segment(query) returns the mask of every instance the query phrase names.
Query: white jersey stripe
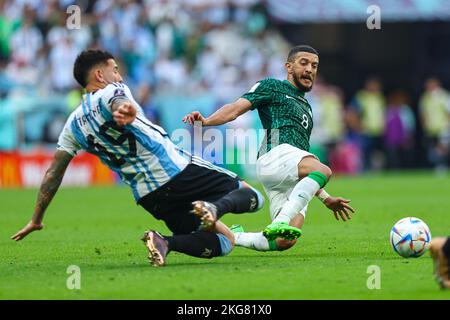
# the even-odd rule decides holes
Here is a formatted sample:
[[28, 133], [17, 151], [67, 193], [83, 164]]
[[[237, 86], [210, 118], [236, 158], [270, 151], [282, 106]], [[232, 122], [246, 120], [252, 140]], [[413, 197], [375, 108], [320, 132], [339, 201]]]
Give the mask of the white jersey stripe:
[[200, 166], [226, 174], [234, 178], [238, 177], [236, 176], [238, 175], [226, 169], [216, 166], [209, 162], [203, 159], [196, 156], [192, 156], [192, 163], [196, 165]]

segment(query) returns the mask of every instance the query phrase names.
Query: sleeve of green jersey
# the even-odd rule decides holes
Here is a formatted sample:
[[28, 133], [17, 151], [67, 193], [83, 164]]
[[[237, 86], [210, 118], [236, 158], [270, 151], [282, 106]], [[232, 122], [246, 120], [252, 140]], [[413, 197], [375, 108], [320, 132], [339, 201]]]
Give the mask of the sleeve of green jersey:
[[272, 90], [270, 85], [270, 81], [269, 79], [265, 79], [258, 82], [246, 93], [241, 97], [244, 98], [251, 102], [252, 105], [251, 110], [262, 107], [263, 106], [270, 101], [271, 96], [272, 94]]

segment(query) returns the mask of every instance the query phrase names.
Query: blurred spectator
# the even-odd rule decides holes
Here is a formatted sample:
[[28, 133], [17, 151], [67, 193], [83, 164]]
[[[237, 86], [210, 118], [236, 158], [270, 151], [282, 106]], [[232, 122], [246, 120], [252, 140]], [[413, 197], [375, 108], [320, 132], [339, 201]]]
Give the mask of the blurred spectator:
[[14, 85], [14, 82], [10, 78], [6, 72], [6, 68], [7, 62], [6, 60], [1, 60], [0, 58], [0, 98], [5, 98], [12, 89]]
[[[63, 11], [58, 12], [53, 12], [55, 23], [50, 25], [48, 31], [46, 38], [47, 44], [51, 47], [55, 46], [69, 38], [76, 48], [85, 48], [89, 46], [92, 40], [93, 36], [89, 25], [85, 24], [81, 24], [80, 29], [76, 29], [76, 31], [67, 29], [66, 24], [67, 14]], [[48, 19], [46, 22], [48, 23]]]
[[383, 165], [383, 143], [382, 139], [384, 131], [385, 121], [385, 99], [382, 90], [382, 85], [380, 79], [373, 77], [369, 77], [366, 82], [364, 89], [357, 92], [351, 104], [351, 108], [358, 114], [361, 123], [362, 145], [364, 170], [375, 169], [381, 169]]
[[428, 159], [436, 170], [446, 170], [448, 164], [449, 146], [446, 142], [449, 128], [450, 106], [450, 95], [441, 85], [440, 81], [436, 78], [428, 78], [425, 83], [425, 91], [421, 97], [419, 103], [420, 117], [426, 139], [426, 144], [428, 148]]
[[45, 124], [43, 128], [43, 131], [42, 142], [47, 143], [57, 143], [59, 135], [61, 132], [63, 128], [66, 121], [66, 116], [64, 113], [60, 112], [55, 112], [52, 116]]
[[400, 91], [396, 91], [389, 96], [386, 117], [385, 143], [387, 159], [387, 169], [398, 169], [410, 167], [412, 163], [413, 157], [415, 122], [415, 118], [408, 101], [409, 100], [405, 92]]
[[231, 13], [233, 21], [237, 23], [244, 23], [249, 20], [251, 13], [251, 7], [257, 4], [259, 0], [231, 0], [229, 1], [230, 5]]
[[154, 72], [150, 67], [155, 61], [157, 54], [157, 45], [155, 42], [155, 37], [151, 29], [147, 18], [144, 11], [141, 11], [136, 24], [133, 28], [133, 37], [127, 40], [125, 44], [122, 48], [122, 55], [128, 71], [128, 74], [133, 81], [138, 85], [140, 83], [154, 83]]
[[49, 56], [50, 66], [51, 80], [51, 84], [54, 89], [59, 92], [64, 93], [69, 89], [75, 85], [72, 73], [74, 63], [79, 51], [71, 37], [67, 36], [63, 36], [51, 49]]
[[[277, 29], [271, 27], [273, 21], [268, 19], [263, 2], [258, 0], [189, 0], [179, 1], [157, 0], [80, 0], [0, 0], [0, 97], [26, 96], [31, 103], [50, 97], [60, 101], [62, 112], [66, 115], [78, 105], [82, 91], [73, 81], [72, 65], [76, 55], [86, 48], [100, 48], [110, 51], [115, 57], [127, 83], [149, 119], [173, 130], [181, 125], [177, 116], [196, 108], [209, 114], [225, 101], [238, 97], [261, 79], [268, 77], [285, 79], [284, 61], [291, 46]], [[314, 128], [311, 139], [313, 151], [329, 162], [335, 172], [352, 173], [382, 167], [381, 154], [385, 142], [388, 168], [403, 167], [411, 152], [414, 128], [411, 109], [401, 93], [391, 95], [386, 111], [381, 81], [375, 78], [368, 78], [364, 88], [356, 93], [348, 108], [344, 108], [344, 98], [340, 90], [318, 79], [312, 92], [307, 95], [314, 110]], [[428, 157], [433, 165], [441, 167], [447, 162], [450, 140], [448, 95], [436, 79], [429, 79], [420, 104], [420, 114], [427, 139], [431, 144]], [[70, 30], [66, 28], [67, 6], [77, 3], [82, 9], [81, 29]], [[46, 110], [50, 116], [42, 127], [34, 129], [43, 131], [44, 141], [53, 142], [59, 125], [51, 121], [51, 110]], [[257, 128], [260, 124], [254, 111], [243, 121], [230, 125], [244, 129]], [[8, 111], [21, 109], [14, 104]]]
[[338, 142], [342, 140], [344, 131], [344, 119], [343, 96], [339, 89], [326, 83], [321, 77], [318, 77], [315, 82], [312, 92], [308, 96], [313, 109], [314, 119], [314, 128], [311, 137], [311, 144], [313, 149], [322, 154], [321, 160], [325, 163], [329, 163], [329, 155], [334, 152]]
[[23, 17], [22, 24], [12, 35], [10, 45], [12, 62], [21, 65], [28, 65], [33, 64], [37, 57], [39, 51], [43, 46], [43, 37], [41, 31], [36, 26], [35, 18], [36, 12], [28, 6], [25, 6], [23, 10]]
[[11, 5], [11, 1], [0, 0], [0, 12], [3, 12], [0, 16], [0, 60], [7, 60], [10, 56], [10, 43], [12, 34], [20, 27], [20, 20], [16, 17], [12, 17], [6, 13], [8, 13], [8, 7]]
[[330, 165], [332, 169], [335, 174], [349, 174], [353, 175], [357, 174], [361, 172], [362, 167], [361, 158], [362, 160], [361, 150], [358, 145], [358, 144], [351, 140], [346, 140], [339, 142], [337, 146], [334, 151], [330, 154], [329, 161]]
[[67, 93], [65, 100], [66, 106], [67, 104], [67, 109], [65, 110], [66, 116], [70, 115], [70, 113], [74, 111], [79, 105], [83, 94], [83, 89], [81, 89], [78, 85], [71, 90]]
[[144, 83], [143, 82], [138, 89], [136, 99], [139, 104], [143, 109], [144, 113], [149, 120], [158, 125], [160, 124], [160, 116], [156, 106], [153, 102], [152, 97], [152, 89], [150, 85]]
[[[9, 77], [16, 81], [39, 85], [46, 92], [64, 92], [71, 89], [74, 84], [71, 69], [72, 61], [78, 52], [90, 47], [98, 47], [110, 51], [120, 61], [124, 62], [128, 74], [124, 75], [133, 90], [145, 83], [151, 85], [156, 92], [179, 90], [188, 95], [192, 89], [201, 88], [212, 91], [221, 99], [228, 99], [228, 95], [239, 95], [256, 81], [267, 76], [278, 76], [283, 74], [283, 63], [290, 46], [278, 32], [268, 29], [267, 18], [258, 0], [187, 0], [183, 2], [160, 0], [123, 0], [112, 2], [105, 0], [76, 2], [82, 9], [81, 29], [69, 30], [66, 26], [66, 9], [73, 1], [46, 0], [42, 1], [12, 1], [2, 0], [0, 4], [10, 18], [0, 19], [0, 31], [6, 40], [10, 34], [11, 40], [1, 45], [3, 56], [9, 55], [8, 50], [12, 52], [7, 69]], [[12, 26], [17, 19], [17, 30]]]
[[23, 17], [21, 25], [11, 36], [10, 45], [11, 54], [10, 55], [10, 60], [7, 69], [8, 76], [17, 84], [30, 85], [37, 85], [39, 76], [37, 68], [39, 52], [44, 49], [44, 40], [41, 31], [36, 26], [36, 11], [26, 4], [23, 8]]

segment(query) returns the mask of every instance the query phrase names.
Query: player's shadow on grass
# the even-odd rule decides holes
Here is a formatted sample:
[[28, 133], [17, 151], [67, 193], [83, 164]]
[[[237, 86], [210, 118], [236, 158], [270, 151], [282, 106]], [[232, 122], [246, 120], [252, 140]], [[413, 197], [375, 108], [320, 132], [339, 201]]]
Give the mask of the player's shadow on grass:
[[231, 259], [236, 258], [243, 259], [243, 258], [248, 260], [254, 258], [264, 258], [269, 260], [278, 259], [288, 260], [303, 259], [328, 258], [332, 257], [339, 260], [352, 259], [392, 260], [398, 257], [376, 256], [378, 257], [368, 256], [362, 256], [356, 253], [339, 252], [339, 256], [336, 256], [336, 252], [328, 252], [310, 253], [312, 252], [305, 253], [293, 252], [289, 253], [280, 251], [275, 251], [273, 252], [268, 252], [257, 254], [248, 255], [242, 254], [235, 254], [229, 257]]
[[188, 266], [192, 267], [199, 266], [199, 267], [204, 266], [224, 266], [229, 265], [229, 263], [211, 262], [205, 261], [201, 261], [203, 262], [183, 262], [179, 263], [175, 262], [167, 265], [163, 268], [174, 268], [179, 267], [184, 268]]
[[135, 270], [140, 269], [148, 269], [152, 270], [161, 269], [161, 270], [166, 269], [182, 268], [200, 266], [198, 267], [207, 266], [223, 266], [230, 265], [230, 263], [225, 263], [205, 261], [199, 262], [177, 262], [169, 263], [163, 267], [155, 267], [151, 265], [147, 262], [141, 262], [134, 264], [100, 264], [92, 266], [86, 267], [92, 270], [96, 270], [96, 269], [104, 271], [107, 270], [122, 270], [131, 269]]
[[249, 255], [240, 254], [236, 254], [230, 257], [229, 259], [237, 258], [241, 259], [244, 258], [248, 260], [255, 258], [280, 259], [280, 258], [287, 259], [295, 259], [305, 257], [309, 257], [305, 255], [289, 254], [291, 255], [280, 252], [267, 252], [265, 253]]

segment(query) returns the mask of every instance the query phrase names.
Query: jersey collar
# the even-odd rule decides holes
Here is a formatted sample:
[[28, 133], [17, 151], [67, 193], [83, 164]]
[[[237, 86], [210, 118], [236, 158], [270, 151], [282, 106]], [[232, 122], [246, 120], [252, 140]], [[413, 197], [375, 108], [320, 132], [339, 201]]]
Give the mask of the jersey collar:
[[290, 86], [303, 98], [304, 98], [305, 94], [306, 93], [299, 90], [299, 89], [287, 80], [282, 81], [286, 83]]

